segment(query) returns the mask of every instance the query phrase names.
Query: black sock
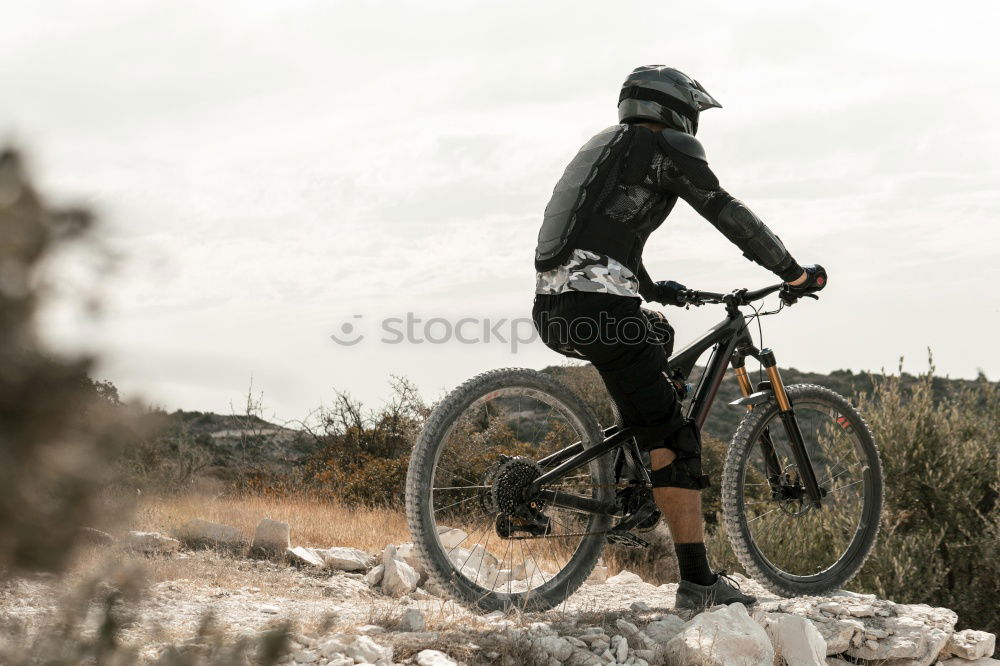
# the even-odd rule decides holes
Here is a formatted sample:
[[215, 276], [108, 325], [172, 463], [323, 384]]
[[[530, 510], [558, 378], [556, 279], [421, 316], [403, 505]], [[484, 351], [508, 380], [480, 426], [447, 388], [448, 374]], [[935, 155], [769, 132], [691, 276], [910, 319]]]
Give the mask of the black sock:
[[705, 545], [702, 541], [695, 543], [675, 543], [675, 550], [679, 567], [681, 580], [692, 582], [701, 585], [712, 585], [715, 581], [715, 576], [709, 566]]

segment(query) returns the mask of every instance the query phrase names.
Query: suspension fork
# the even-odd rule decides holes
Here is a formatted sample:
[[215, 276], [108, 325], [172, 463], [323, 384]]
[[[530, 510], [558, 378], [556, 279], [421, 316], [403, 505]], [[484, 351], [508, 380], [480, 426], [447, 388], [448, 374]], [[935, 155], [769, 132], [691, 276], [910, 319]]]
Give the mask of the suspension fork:
[[[770, 433], [769, 427], [765, 427], [760, 437], [761, 452], [764, 460], [765, 475], [773, 492], [779, 492], [781, 468]], [[753, 392], [753, 388], [745, 366], [745, 355], [736, 350], [733, 355], [731, 361], [736, 378], [741, 392], [744, 397], [750, 396]], [[746, 409], [751, 412], [753, 405], [747, 405]], [[754, 349], [752, 353], [756, 356], [758, 352]]]
[[808, 497], [814, 508], [820, 508], [823, 494], [820, 489], [792, 406], [779, 373], [773, 352], [769, 349], [763, 349], [760, 353], [760, 360], [769, 378], [779, 409], [779, 415], [782, 421], [786, 434], [791, 444], [793, 456]]

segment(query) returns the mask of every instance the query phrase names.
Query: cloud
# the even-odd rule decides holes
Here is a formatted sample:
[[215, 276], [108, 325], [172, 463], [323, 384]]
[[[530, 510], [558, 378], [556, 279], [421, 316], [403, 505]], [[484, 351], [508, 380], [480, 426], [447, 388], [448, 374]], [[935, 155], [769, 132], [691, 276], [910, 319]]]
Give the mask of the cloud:
[[[938, 366], [955, 375], [1000, 371], [969, 347], [950, 344], [957, 324], [987, 331], [1000, 324], [1000, 313], [982, 306], [976, 284], [997, 282], [999, 134], [993, 115], [1000, 93], [991, 86], [994, 4], [983, 1], [946, 15], [928, 3], [911, 3], [902, 11], [863, 2], [664, 5], [660, 3], [376, 3], [260, 2], [229, 6], [193, 2], [13, 4], [0, 28], [0, 123], [31, 148], [46, 188], [65, 199], [82, 198], [102, 212], [109, 241], [130, 259], [115, 280], [105, 327], [97, 332], [56, 317], [51, 334], [68, 344], [82, 340], [108, 348], [110, 378], [172, 406], [225, 409], [252, 371], [287, 416], [300, 416], [335, 386], [375, 400], [391, 371], [409, 374], [432, 392], [494, 365], [539, 365], [560, 360], [540, 346], [513, 357], [500, 347], [452, 350], [332, 346], [326, 336], [355, 312], [373, 318], [406, 311], [523, 315], [530, 309], [534, 278], [530, 258], [540, 217], [553, 185], [578, 146], [615, 120], [614, 103], [622, 78], [636, 64], [666, 61], [690, 72], [726, 105], [704, 115], [700, 136], [725, 187], [762, 215], [803, 263], [819, 261], [831, 269], [831, 288], [821, 303], [794, 310], [767, 327], [785, 362], [811, 369], [894, 367], [899, 352], [920, 358], [927, 343], [939, 347]], [[653, 275], [717, 289], [766, 284], [774, 278], [748, 261], [707, 222], [681, 204], [646, 248]], [[712, 322], [718, 312], [677, 312], [682, 339]], [[931, 308], [916, 327], [903, 324]]]

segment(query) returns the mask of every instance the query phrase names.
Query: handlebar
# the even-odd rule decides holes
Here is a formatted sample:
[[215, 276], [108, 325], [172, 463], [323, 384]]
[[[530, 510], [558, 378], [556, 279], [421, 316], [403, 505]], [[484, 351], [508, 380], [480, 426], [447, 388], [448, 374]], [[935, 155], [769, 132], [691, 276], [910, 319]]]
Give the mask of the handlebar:
[[680, 293], [680, 298], [684, 304], [699, 305], [714, 303], [724, 303], [736, 306], [745, 306], [755, 301], [760, 300], [778, 291], [783, 287], [783, 282], [751, 291], [744, 288], [735, 290], [727, 294], [694, 290], [686, 290]]

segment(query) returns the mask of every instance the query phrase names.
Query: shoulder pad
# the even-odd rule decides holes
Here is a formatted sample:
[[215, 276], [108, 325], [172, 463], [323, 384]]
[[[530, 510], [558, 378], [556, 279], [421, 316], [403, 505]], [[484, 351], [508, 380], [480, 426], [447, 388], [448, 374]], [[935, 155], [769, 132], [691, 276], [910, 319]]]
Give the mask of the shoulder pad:
[[661, 131], [661, 135], [668, 146], [673, 149], [689, 157], [707, 162], [705, 151], [701, 143], [693, 136], [684, 132], [668, 128]]

